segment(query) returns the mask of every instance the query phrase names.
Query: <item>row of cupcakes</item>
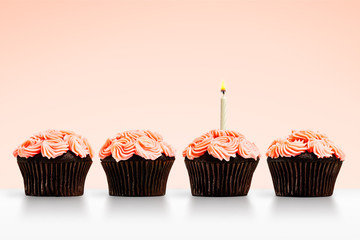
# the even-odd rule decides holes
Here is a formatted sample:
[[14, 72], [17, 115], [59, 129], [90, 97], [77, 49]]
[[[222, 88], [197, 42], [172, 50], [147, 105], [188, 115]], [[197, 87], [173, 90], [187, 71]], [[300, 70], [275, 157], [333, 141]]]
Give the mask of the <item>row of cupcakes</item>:
[[[93, 151], [87, 139], [73, 132], [67, 131], [47, 130], [34, 135], [17, 147], [13, 154], [17, 160], [24, 182], [25, 194], [33, 196], [78, 196], [83, 194], [86, 176], [92, 163]], [[197, 138], [186, 147], [183, 154], [190, 181], [192, 196], [246, 196], [251, 186], [252, 177], [260, 159], [260, 152], [256, 145], [248, 140], [239, 132], [227, 130], [213, 130]], [[335, 182], [345, 156], [343, 152], [325, 135], [310, 130], [293, 131], [287, 138], [275, 140], [269, 147], [266, 153], [268, 165], [270, 170], [276, 195], [281, 196], [329, 196], [333, 193]], [[165, 194], [168, 176], [175, 159], [175, 150], [171, 145], [164, 141], [162, 136], [155, 132], [147, 130], [124, 131], [106, 140], [99, 153], [102, 166], [106, 174], [109, 188], [109, 194], [113, 196], [160, 196]]]

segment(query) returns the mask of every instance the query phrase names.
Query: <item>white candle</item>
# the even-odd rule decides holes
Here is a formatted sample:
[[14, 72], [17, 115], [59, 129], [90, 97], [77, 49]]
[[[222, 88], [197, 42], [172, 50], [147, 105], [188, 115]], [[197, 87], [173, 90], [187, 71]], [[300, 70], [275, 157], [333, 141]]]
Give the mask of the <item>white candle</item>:
[[224, 80], [222, 83], [221, 90], [222, 94], [221, 101], [221, 110], [220, 125], [220, 129], [222, 130], [226, 130], [226, 111], [227, 99], [225, 95], [226, 90], [225, 87]]

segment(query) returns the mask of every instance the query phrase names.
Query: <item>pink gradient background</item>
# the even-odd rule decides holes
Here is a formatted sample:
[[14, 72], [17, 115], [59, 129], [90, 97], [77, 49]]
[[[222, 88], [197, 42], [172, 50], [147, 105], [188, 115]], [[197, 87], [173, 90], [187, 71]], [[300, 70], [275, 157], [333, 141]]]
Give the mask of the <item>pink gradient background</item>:
[[[106, 138], [120, 131], [132, 129], [149, 129], [157, 131], [178, 150], [177, 159], [169, 178], [168, 188], [189, 188], [189, 183], [181, 152], [190, 141], [208, 130], [219, 127], [220, 85], [222, 80], [226, 80], [228, 101], [228, 128], [240, 131], [259, 146], [263, 156], [254, 176], [252, 188], [273, 188], [264, 153], [274, 138], [287, 136], [291, 129], [308, 128], [324, 132], [343, 148], [347, 156], [337, 182], [339, 188], [360, 188], [360, 136], [360, 93], [360, 1], [136, 1], [0, 1], [0, 134], [0, 188], [22, 188], [22, 179], [12, 152], [14, 148], [32, 134], [40, 130], [51, 128], [72, 130], [87, 137], [97, 153]], [[96, 155], [86, 183], [87, 188], [106, 188], [107, 184], [104, 172]]]

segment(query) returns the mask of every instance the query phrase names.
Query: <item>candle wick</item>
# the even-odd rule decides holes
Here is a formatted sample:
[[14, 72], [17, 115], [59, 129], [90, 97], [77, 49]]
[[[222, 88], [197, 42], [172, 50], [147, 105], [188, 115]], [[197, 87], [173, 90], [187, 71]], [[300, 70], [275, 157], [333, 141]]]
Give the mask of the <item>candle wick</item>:
[[221, 91], [223, 94], [224, 96], [226, 91], [227, 90], [221, 90]]

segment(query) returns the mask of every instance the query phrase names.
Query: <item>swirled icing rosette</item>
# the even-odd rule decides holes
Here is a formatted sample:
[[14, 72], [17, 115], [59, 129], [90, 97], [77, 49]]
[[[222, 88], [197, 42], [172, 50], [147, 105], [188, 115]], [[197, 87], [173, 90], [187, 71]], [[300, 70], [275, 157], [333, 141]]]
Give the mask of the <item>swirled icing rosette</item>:
[[292, 157], [297, 156], [305, 152], [313, 153], [319, 158], [327, 158], [335, 156], [341, 160], [345, 160], [345, 155], [343, 151], [332, 142], [326, 135], [316, 132], [309, 130], [304, 130], [294, 131], [285, 139], [280, 139], [273, 141], [266, 152], [266, 156], [271, 158], [288, 157]]
[[119, 159], [126, 160], [130, 158], [134, 155], [135, 151], [135, 146], [131, 140], [130, 138], [126, 137], [122, 138], [121, 138], [112, 143], [109, 150], [112, 155], [113, 158], [115, 159]]
[[213, 138], [213, 137], [211, 134], [207, 133], [197, 138], [191, 143], [189, 144], [183, 152], [183, 156], [185, 157], [186, 155], [189, 159], [193, 159], [201, 156], [205, 153]]
[[256, 159], [260, 157], [260, 153], [259, 150], [255, 144], [244, 138], [240, 138], [239, 141], [238, 149], [237, 150], [237, 154], [243, 157], [244, 158], [251, 158]]
[[107, 139], [105, 143], [101, 148], [99, 154], [101, 159], [111, 156], [117, 161], [126, 160], [130, 158], [134, 155], [137, 155], [145, 159], [154, 160], [158, 158], [163, 154], [168, 157], [175, 157], [175, 150], [172, 146], [167, 143], [163, 141], [163, 137], [159, 134], [155, 132], [148, 130], [131, 130], [118, 133], [114, 137]]
[[26, 141], [16, 148], [13, 154], [15, 157], [19, 157], [26, 158], [33, 157], [38, 154], [49, 159], [58, 157], [64, 154], [69, 151], [73, 152], [77, 156], [84, 158], [88, 155], [92, 158], [93, 154], [92, 149], [87, 139], [81, 136], [74, 133], [74, 132], [54, 130], [47, 130], [38, 133], [32, 136]]
[[244, 135], [240, 134], [239, 132], [228, 130], [211, 130], [210, 132], [206, 133], [201, 136], [197, 138], [191, 143], [187, 146], [183, 152], [183, 156], [191, 160], [199, 157], [205, 154], [206, 152], [217, 159], [222, 160], [230, 161], [230, 157], [235, 157], [238, 155], [244, 158], [253, 158], [257, 160], [260, 156], [259, 150], [255, 144], [245, 139]]

